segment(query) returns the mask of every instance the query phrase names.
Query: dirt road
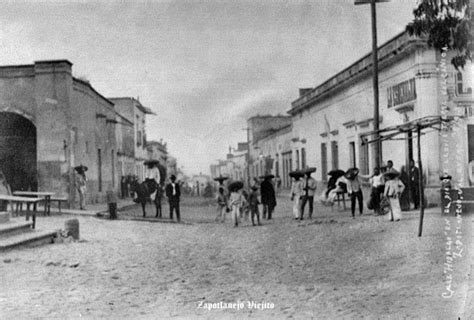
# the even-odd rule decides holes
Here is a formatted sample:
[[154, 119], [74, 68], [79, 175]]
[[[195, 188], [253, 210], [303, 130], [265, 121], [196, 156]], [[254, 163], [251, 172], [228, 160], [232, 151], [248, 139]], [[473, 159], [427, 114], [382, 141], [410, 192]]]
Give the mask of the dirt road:
[[[435, 209], [426, 213], [423, 237], [417, 238], [418, 212], [405, 213], [402, 222], [389, 222], [380, 217], [367, 215], [351, 218], [349, 212], [317, 206], [314, 220], [292, 221], [289, 199], [280, 198], [274, 220], [253, 228], [248, 221], [233, 229], [229, 218], [225, 224], [214, 223], [215, 209], [205, 202], [185, 201], [182, 212], [183, 224], [159, 223], [120, 220], [116, 221], [79, 217], [81, 241], [10, 251], [0, 255], [0, 318], [23, 319], [95, 319], [99, 318], [122, 319], [220, 319], [224, 318], [293, 319], [457, 319], [463, 307], [470, 261], [471, 218], [465, 217], [460, 225], [454, 217], [445, 218]], [[449, 270], [445, 273], [447, 235], [443, 231], [450, 225], [449, 236], [459, 226], [462, 233], [463, 249], [462, 256], [454, 259]], [[54, 216], [37, 219], [37, 227], [62, 227], [71, 216]], [[441, 297], [446, 292], [448, 275], [452, 276], [450, 290], [454, 291], [452, 298]], [[140, 208], [132, 208], [120, 216], [140, 216]]]

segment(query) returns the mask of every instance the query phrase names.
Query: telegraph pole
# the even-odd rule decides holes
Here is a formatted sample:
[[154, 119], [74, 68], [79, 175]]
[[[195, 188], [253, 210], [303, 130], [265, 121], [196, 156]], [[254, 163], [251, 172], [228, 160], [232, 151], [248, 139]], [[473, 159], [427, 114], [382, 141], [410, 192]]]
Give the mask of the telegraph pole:
[[355, 0], [355, 5], [364, 4], [370, 3], [371, 11], [371, 18], [372, 40], [372, 49], [373, 71], [373, 88], [374, 104], [373, 117], [374, 131], [375, 133], [373, 139], [376, 141], [374, 145], [374, 158], [376, 167], [380, 167], [382, 162], [381, 151], [381, 142], [377, 139], [379, 139], [379, 99], [378, 76], [378, 67], [377, 44], [377, 34], [376, 11], [376, 2], [387, 2], [390, 0]]

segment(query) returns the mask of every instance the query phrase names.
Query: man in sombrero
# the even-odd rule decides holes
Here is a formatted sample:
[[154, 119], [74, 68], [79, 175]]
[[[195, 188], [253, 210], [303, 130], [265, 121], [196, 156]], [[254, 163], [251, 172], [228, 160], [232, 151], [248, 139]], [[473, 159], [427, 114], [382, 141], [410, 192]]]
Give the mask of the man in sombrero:
[[86, 189], [87, 191], [86, 185], [87, 179], [85, 173], [88, 169], [88, 167], [81, 164], [81, 165], [74, 168], [76, 172], [75, 181], [77, 191], [78, 189], [79, 197], [79, 202], [80, 208], [81, 210], [85, 210], [85, 205]]
[[355, 217], [355, 213], [356, 199], [358, 200], [359, 214], [362, 215], [363, 213], [363, 195], [361, 185], [359, 178], [359, 168], [351, 168], [346, 172], [345, 176], [348, 182], [347, 185], [347, 191], [350, 197], [351, 201], [351, 209], [352, 217]]

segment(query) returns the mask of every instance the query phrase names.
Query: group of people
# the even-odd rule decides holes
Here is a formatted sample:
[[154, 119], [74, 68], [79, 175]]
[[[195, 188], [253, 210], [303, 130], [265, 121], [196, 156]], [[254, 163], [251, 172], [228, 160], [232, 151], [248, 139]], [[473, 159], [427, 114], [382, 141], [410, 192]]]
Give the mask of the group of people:
[[[240, 220], [250, 218], [253, 226], [261, 225], [260, 218], [259, 205], [262, 204], [262, 211], [263, 219], [271, 220], [275, 208], [277, 204], [276, 199], [275, 188], [272, 179], [275, 177], [271, 174], [260, 177], [264, 181], [255, 181], [251, 187], [249, 193], [243, 190], [244, 185], [241, 181], [236, 181], [229, 184], [227, 188], [229, 192], [226, 192], [226, 188], [222, 185], [218, 188], [217, 203], [217, 212], [216, 221], [226, 222], [225, 221], [227, 211], [231, 213], [232, 221], [234, 228], [238, 226]], [[259, 190], [260, 192], [260, 201], [259, 198]]]
[[309, 208], [308, 215], [309, 219], [311, 219], [313, 214], [314, 206], [314, 196], [317, 188], [317, 184], [315, 179], [311, 177], [311, 174], [316, 171], [316, 168], [312, 167], [299, 171], [295, 171], [290, 173], [290, 175], [293, 179], [290, 193], [290, 197], [293, 202], [293, 214], [295, 220], [304, 220], [304, 215], [305, 207], [307, 203]]
[[[146, 162], [147, 168], [145, 174], [145, 183], [147, 183], [151, 192], [150, 195], [150, 199], [159, 205], [159, 209], [161, 213], [161, 200], [163, 192], [163, 185], [159, 168], [159, 160], [150, 160]], [[176, 180], [176, 175], [171, 175], [169, 179], [169, 183], [166, 184], [165, 189], [165, 194], [168, 199], [169, 205], [169, 218], [173, 221], [173, 213], [177, 214], [176, 215], [177, 222], [180, 222], [180, 199], [181, 193], [180, 184]]]
[[[356, 201], [358, 204], [359, 210], [359, 214], [363, 215], [363, 195], [361, 186], [363, 181], [370, 181], [371, 189], [370, 196], [367, 207], [374, 210], [375, 214], [379, 215], [384, 214], [386, 208], [390, 213], [390, 220], [397, 221], [401, 219], [401, 211], [408, 211], [410, 208], [410, 198], [413, 202], [416, 210], [420, 204], [419, 179], [419, 170], [415, 165], [414, 161], [410, 160], [409, 174], [403, 165], [399, 172], [393, 168], [393, 163], [390, 159], [382, 169], [375, 168], [373, 175], [360, 175], [358, 168], [352, 168], [345, 172], [341, 170], [334, 170], [329, 173], [330, 178], [328, 182], [328, 187], [320, 198], [321, 202], [326, 205], [333, 205], [338, 194], [347, 192], [350, 196], [352, 217], [355, 217]], [[389, 206], [384, 206], [384, 199]], [[408, 186], [412, 195], [408, 193]]]

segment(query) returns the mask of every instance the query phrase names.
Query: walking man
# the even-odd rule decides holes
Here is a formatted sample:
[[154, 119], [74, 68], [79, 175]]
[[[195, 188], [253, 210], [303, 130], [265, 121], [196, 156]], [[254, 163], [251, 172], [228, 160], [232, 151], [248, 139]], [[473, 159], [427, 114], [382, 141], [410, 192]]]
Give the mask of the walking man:
[[410, 169], [410, 187], [412, 199], [414, 206], [415, 209], [418, 209], [420, 204], [420, 197], [419, 180], [420, 174], [419, 170], [415, 165], [414, 159], [410, 159], [409, 163]]
[[180, 187], [178, 183], [176, 183], [176, 178], [175, 174], [170, 176], [170, 181], [171, 181], [166, 187], [166, 195], [168, 199], [169, 203], [170, 211], [170, 219], [173, 220], [173, 210], [176, 212], [177, 222], [180, 222], [180, 209], [179, 205], [180, 197]]
[[314, 196], [317, 186], [316, 180], [315, 179], [311, 177], [311, 173], [316, 171], [316, 168], [308, 168], [305, 172], [306, 177], [304, 178], [303, 182], [303, 186], [304, 194], [302, 199], [301, 208], [301, 213], [300, 220], [303, 220], [304, 212], [306, 203], [309, 202], [309, 219], [312, 219], [314, 200]]
[[267, 175], [263, 177], [264, 179], [260, 186], [261, 194], [261, 202], [263, 206], [263, 218], [265, 219], [271, 220], [273, 211], [276, 205], [276, 199], [274, 187], [271, 181], [271, 179], [275, 176], [271, 175]]
[[359, 210], [360, 215], [364, 214], [363, 213], [363, 195], [360, 181], [358, 176], [359, 172], [358, 168], [352, 168], [347, 171], [345, 176], [348, 182], [347, 185], [347, 190], [351, 200], [351, 209], [352, 217], [355, 217], [355, 213], [356, 199], [358, 200]]

